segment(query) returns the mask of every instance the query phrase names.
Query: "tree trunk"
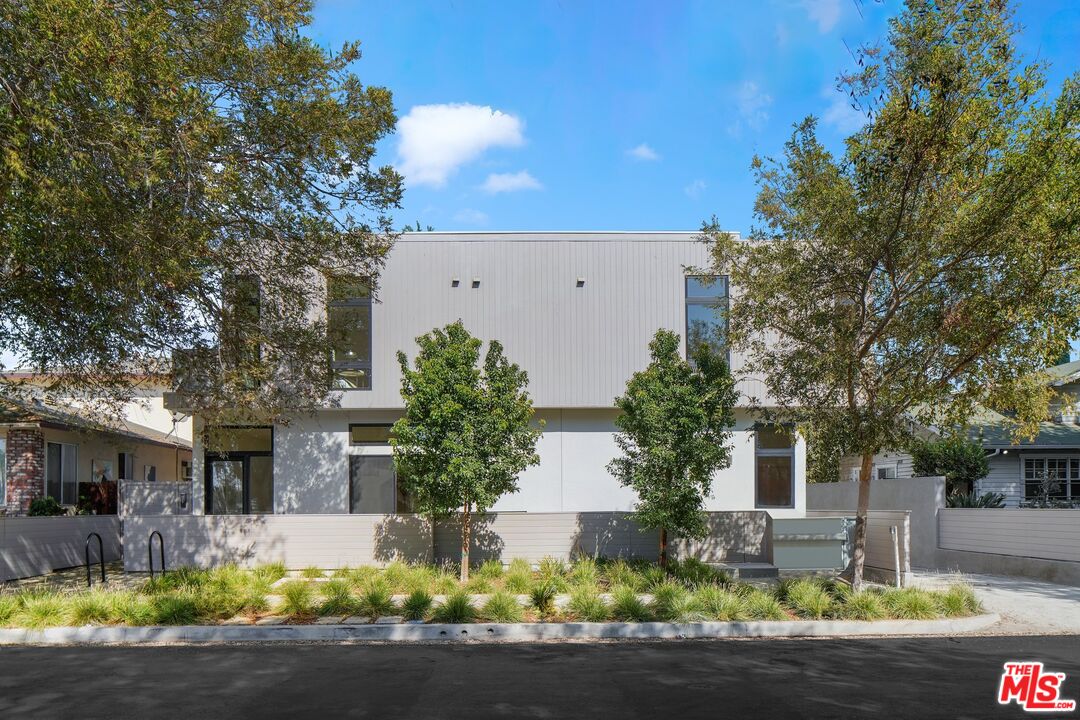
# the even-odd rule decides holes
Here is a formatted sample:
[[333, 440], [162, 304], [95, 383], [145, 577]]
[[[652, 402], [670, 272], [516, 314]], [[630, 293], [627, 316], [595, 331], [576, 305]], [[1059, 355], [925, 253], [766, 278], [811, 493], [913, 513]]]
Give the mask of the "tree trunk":
[[460, 572], [460, 579], [462, 583], [468, 582], [469, 576], [469, 559], [471, 532], [471, 521], [470, 506], [467, 502], [463, 508], [462, 521], [461, 569]]
[[873, 454], [864, 453], [862, 457], [859, 478], [859, 487], [852, 564], [853, 573], [852, 580], [853, 591], [857, 592], [862, 589], [865, 558], [866, 528], [870, 497], [870, 485], [873, 462]]
[[666, 569], [667, 565], [667, 532], [666, 528], [661, 528], [659, 535], [659, 563], [661, 567]]

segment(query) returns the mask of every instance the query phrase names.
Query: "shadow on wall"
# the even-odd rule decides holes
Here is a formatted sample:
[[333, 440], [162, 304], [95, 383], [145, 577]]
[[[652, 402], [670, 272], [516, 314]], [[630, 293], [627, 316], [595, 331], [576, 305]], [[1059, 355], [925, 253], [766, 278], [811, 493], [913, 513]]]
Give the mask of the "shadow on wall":
[[[470, 553], [470, 565], [478, 564], [490, 559], [501, 560], [509, 560], [519, 555], [504, 558], [506, 543], [498, 526], [506, 523], [500, 523], [500, 512], [473, 516], [471, 524]], [[434, 555], [436, 562], [461, 562], [462, 523], [457, 516], [438, 520], [435, 527]]]
[[377, 562], [385, 564], [396, 560], [413, 563], [431, 563], [435, 556], [430, 519], [421, 515], [408, 514], [387, 515], [375, 526], [373, 557]]
[[732, 562], [748, 562], [773, 563], [772, 517], [766, 511], [731, 511], [708, 513], [707, 523], [708, 534], [702, 540], [688, 540], [678, 539], [673, 543], [676, 557], [683, 558], [693, 557], [707, 563]]
[[633, 558], [656, 561], [659, 555], [659, 532], [655, 530], [643, 530], [632, 518], [631, 513], [621, 512], [593, 512], [577, 514], [577, 524], [571, 545], [571, 557]]
[[278, 514], [306, 513], [311, 514], [349, 513], [348, 439], [339, 422], [324, 426], [318, 417], [296, 419], [287, 426], [274, 428], [274, 512]]

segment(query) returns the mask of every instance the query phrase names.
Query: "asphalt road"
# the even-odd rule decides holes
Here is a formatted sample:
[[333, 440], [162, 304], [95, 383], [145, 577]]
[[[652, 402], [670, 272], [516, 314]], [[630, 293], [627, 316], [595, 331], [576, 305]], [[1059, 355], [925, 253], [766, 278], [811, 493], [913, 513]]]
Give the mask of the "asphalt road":
[[1003, 662], [1010, 660], [1042, 660], [1050, 671], [1068, 673], [1063, 696], [1080, 700], [1080, 636], [774, 641], [700, 641], [592, 644], [474, 645], [271, 645], [108, 648], [0, 648], [0, 718], [292, 718], [605, 718], [662, 720], [666, 718], [1018, 718], [1026, 715], [1018, 706], [999, 707], [995, 696]]

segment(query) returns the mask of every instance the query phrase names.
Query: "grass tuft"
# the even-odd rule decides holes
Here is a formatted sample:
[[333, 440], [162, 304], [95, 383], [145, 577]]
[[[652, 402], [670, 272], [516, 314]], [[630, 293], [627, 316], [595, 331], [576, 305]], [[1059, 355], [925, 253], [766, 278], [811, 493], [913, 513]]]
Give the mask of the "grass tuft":
[[416, 589], [411, 592], [402, 603], [402, 613], [405, 619], [411, 621], [421, 621], [425, 620], [431, 610], [433, 603], [432, 595], [423, 589]]
[[586, 622], [605, 622], [611, 617], [611, 609], [592, 586], [582, 586], [575, 589], [570, 596], [569, 611], [579, 620]]
[[705, 615], [710, 618], [719, 621], [739, 621], [747, 619], [747, 612], [744, 601], [739, 595], [718, 586], [704, 586], [695, 591], [695, 597]]
[[785, 620], [790, 619], [780, 602], [774, 594], [757, 588], [747, 591], [743, 599], [745, 603], [748, 618], [758, 620]]
[[808, 619], [821, 619], [827, 616], [833, 608], [833, 599], [820, 584], [810, 579], [800, 579], [791, 583], [786, 589], [786, 603], [800, 617]]
[[435, 608], [432, 614], [433, 621], [439, 623], [470, 623], [476, 618], [476, 612], [471, 603], [468, 595], [462, 591], [457, 591], [446, 598], [443, 604]]
[[392, 592], [387, 583], [380, 578], [371, 582], [361, 594], [359, 604], [359, 612], [374, 619], [394, 614], [396, 607], [392, 599]]
[[290, 581], [280, 586], [280, 593], [283, 599], [281, 609], [287, 614], [293, 616], [303, 616], [312, 614], [314, 606], [314, 592], [310, 583], [302, 581]]
[[524, 617], [523, 609], [514, 596], [507, 591], [498, 591], [490, 597], [481, 610], [482, 617], [492, 622], [501, 623], [517, 623], [522, 621]]
[[612, 617], [618, 621], [629, 622], [645, 622], [652, 619], [652, 615], [648, 606], [639, 597], [635, 589], [628, 586], [617, 586], [612, 591]]
[[852, 591], [838, 606], [838, 614], [845, 619], [870, 621], [883, 619], [888, 616], [888, 612], [879, 593], [867, 590], [856, 593]]
[[357, 612], [360, 604], [351, 592], [351, 587], [347, 580], [338, 578], [322, 583], [321, 591], [322, 601], [318, 609], [318, 613], [323, 616], [344, 616], [353, 614]]

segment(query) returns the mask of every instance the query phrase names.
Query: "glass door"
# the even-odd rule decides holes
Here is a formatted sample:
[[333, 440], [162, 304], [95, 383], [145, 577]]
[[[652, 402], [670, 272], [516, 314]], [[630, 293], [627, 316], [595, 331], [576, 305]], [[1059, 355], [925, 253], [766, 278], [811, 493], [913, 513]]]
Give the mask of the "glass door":
[[208, 513], [221, 515], [230, 514], [244, 514], [243, 494], [244, 462], [241, 458], [228, 460], [208, 460], [208, 478], [211, 484], [210, 505], [207, 509]]

